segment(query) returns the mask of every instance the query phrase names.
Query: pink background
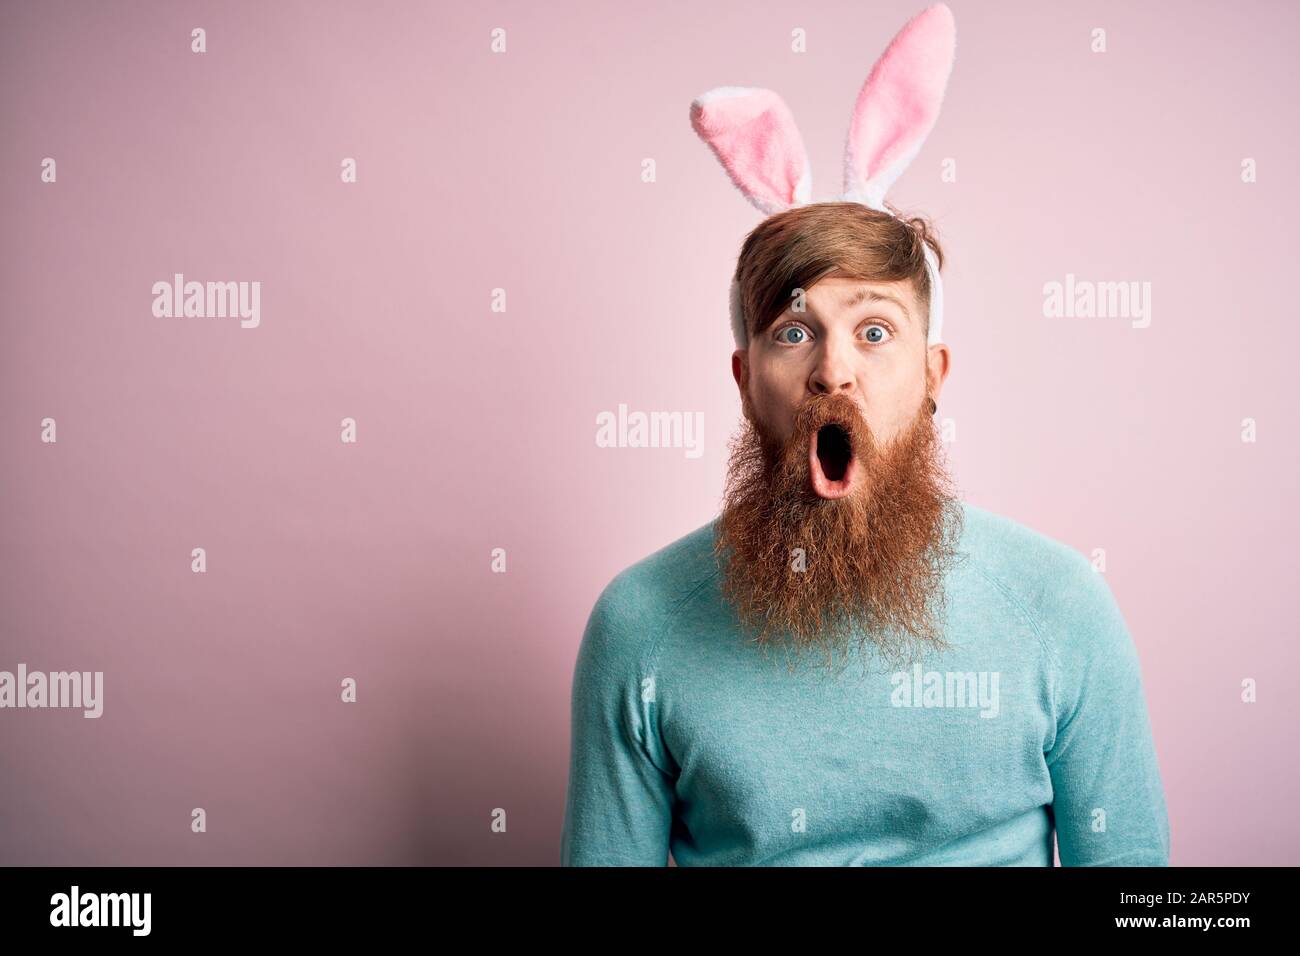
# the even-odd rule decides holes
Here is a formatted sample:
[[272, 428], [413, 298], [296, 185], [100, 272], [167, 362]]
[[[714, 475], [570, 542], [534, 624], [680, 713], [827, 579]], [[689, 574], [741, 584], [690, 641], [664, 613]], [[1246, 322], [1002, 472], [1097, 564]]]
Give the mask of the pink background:
[[[3, 510], [0, 669], [104, 670], [104, 717], [54, 710], [0, 711], [0, 862], [12, 864], [555, 864], [562, 821], [573, 658], [592, 602], [614, 573], [714, 516], [740, 406], [730, 376], [726, 288], [743, 235], [760, 220], [688, 125], [689, 100], [715, 85], [770, 86], [787, 100], [809, 145], [815, 202], [837, 194], [848, 111], [875, 56], [922, 2], [744, 3], [7, 3], [0, 14]], [[1297, 212], [1294, 40], [1300, 15], [1295, 3], [953, 3], [958, 32], [956, 65], [940, 122], [890, 199], [936, 219], [945, 248], [946, 335], [955, 363], [938, 412], [958, 424], [949, 459], [965, 497], [1088, 552], [1105, 547], [1108, 577], [1139, 646], [1169, 805], [1174, 864], [1299, 864], [1295, 607], [1296, 297], [1269, 284], [1291, 274]], [[153, 318], [151, 284], [177, 272], [196, 280], [262, 282], [262, 326], [243, 330], [236, 319]], [[1044, 318], [1042, 286], [1066, 277], [1152, 283], [1152, 321]], [[619, 407], [704, 413], [704, 451], [596, 448], [595, 416]], [[357, 678], [359, 703], [339, 703], [339, 682]], [[359, 183], [340, 183], [342, 158], [358, 159]], [[358, 444], [339, 442], [342, 418], [358, 420]], [[43, 417], [58, 420], [58, 444], [39, 442]], [[1259, 703], [1239, 702], [1242, 679], [1259, 681]], [[192, 27], [207, 29], [208, 53], [189, 52]], [[208, 833], [190, 833], [191, 808], [207, 809]], [[1089, 52], [1092, 28], [1107, 29], [1108, 53]], [[507, 30], [508, 53], [489, 52], [492, 28]], [[1239, 181], [1243, 157], [1258, 161], [1258, 183]], [[57, 159], [58, 184], [39, 181], [45, 156]], [[207, 549], [208, 573], [190, 572], [193, 547]], [[807, 30], [808, 53], [790, 53], [792, 29]], [[1242, 418], [1258, 420], [1258, 442], [1241, 442]], [[507, 549], [507, 574], [490, 573], [495, 547]], [[506, 289], [508, 312], [490, 310], [492, 289]], [[640, 181], [642, 159], [656, 160], [657, 182]], [[507, 810], [507, 833], [489, 827], [496, 807]], [[956, 161], [957, 183], [939, 180], [946, 158]]]

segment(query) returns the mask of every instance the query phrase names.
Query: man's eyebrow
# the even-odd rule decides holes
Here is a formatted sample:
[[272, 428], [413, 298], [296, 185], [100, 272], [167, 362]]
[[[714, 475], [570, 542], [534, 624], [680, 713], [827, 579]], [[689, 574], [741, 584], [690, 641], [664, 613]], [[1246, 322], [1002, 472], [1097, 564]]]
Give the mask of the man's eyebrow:
[[873, 302], [888, 301], [898, 306], [905, 316], [910, 319], [910, 313], [903, 301], [894, 295], [878, 292], [865, 288], [860, 288], [846, 300], [842, 302], [842, 309], [852, 309], [864, 301]]
[[[905, 318], [910, 320], [912, 316], [904, 302], [896, 296], [885, 293], [880, 293], [862, 286], [840, 303], [842, 309], [849, 310], [864, 302], [890, 302], [896, 305], [902, 312]], [[820, 318], [812, 306], [805, 302], [805, 309], [815, 317]]]

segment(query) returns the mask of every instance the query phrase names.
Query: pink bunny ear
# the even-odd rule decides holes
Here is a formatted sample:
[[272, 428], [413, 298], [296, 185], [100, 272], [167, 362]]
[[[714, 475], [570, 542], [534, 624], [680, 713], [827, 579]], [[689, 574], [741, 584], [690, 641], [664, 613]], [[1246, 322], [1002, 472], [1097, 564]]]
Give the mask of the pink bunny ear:
[[772, 91], [756, 88], [718, 87], [696, 98], [691, 105], [691, 123], [696, 132], [712, 149], [736, 186], [759, 211], [771, 215], [808, 202], [811, 192], [810, 168], [804, 144], [789, 109], [780, 97]]
[[955, 22], [950, 8], [939, 2], [914, 17], [898, 33], [873, 68], [859, 94], [851, 120], [845, 159], [845, 198], [882, 210], [885, 194], [914, 157], [936, 121], [954, 59], [955, 45]]

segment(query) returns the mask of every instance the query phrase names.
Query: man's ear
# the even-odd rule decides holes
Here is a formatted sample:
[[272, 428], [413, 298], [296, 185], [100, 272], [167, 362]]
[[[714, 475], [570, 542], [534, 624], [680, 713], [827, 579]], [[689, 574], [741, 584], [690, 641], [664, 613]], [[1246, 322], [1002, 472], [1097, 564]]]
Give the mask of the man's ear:
[[737, 349], [732, 356], [732, 373], [739, 390], [743, 410], [747, 418], [749, 417], [747, 391], [749, 375], [748, 358], [748, 349]]
[[939, 343], [927, 347], [927, 385], [928, 393], [937, 403], [944, 382], [950, 370], [951, 356], [947, 344]]

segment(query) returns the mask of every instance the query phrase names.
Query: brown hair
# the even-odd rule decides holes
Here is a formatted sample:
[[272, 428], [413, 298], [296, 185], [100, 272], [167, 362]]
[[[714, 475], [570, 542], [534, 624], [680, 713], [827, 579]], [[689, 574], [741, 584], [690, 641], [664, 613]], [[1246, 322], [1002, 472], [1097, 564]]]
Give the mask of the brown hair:
[[836, 272], [865, 281], [889, 282], [910, 279], [918, 302], [924, 314], [924, 334], [928, 339], [929, 324], [930, 284], [923, 243], [929, 245], [940, 269], [944, 258], [932, 225], [920, 216], [897, 217], [854, 201], [805, 204], [768, 217], [747, 235], [739, 255], [735, 275], [749, 339], [766, 330], [789, 306], [795, 289], [806, 290], [828, 274]]

